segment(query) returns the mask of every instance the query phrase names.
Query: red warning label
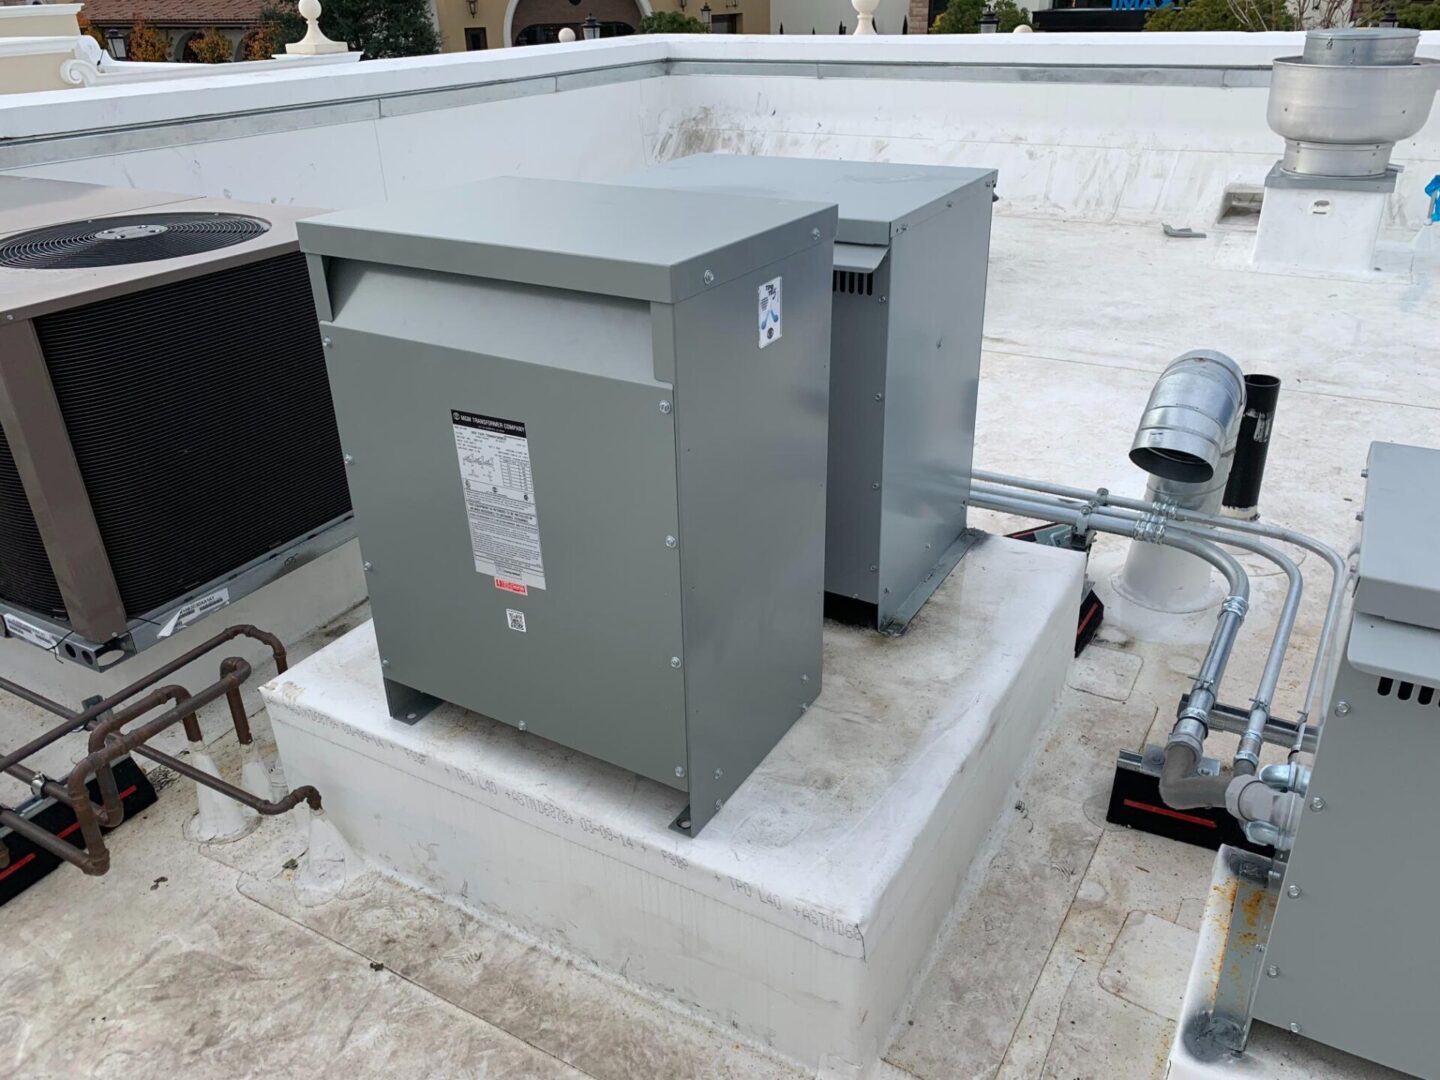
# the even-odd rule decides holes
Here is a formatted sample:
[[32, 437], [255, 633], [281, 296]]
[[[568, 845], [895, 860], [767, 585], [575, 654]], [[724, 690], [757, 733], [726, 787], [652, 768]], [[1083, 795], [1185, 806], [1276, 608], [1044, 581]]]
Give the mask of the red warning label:
[[498, 589], [524, 596], [528, 595], [528, 587], [522, 583], [510, 581], [499, 577], [494, 577], [494, 586]]

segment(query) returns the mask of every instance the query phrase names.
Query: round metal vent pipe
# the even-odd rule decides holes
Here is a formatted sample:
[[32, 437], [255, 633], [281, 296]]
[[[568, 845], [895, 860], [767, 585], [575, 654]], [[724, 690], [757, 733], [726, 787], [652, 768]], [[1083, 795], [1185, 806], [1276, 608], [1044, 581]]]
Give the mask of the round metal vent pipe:
[[[1130, 461], [1152, 475], [1144, 499], [1204, 514], [1218, 514], [1235, 454], [1238, 433], [1245, 406], [1245, 377], [1238, 364], [1225, 354], [1211, 350], [1193, 350], [1171, 362], [1156, 382], [1142, 417], [1130, 452]], [[1170, 612], [1193, 611], [1210, 605], [1210, 566], [1185, 552], [1152, 544], [1132, 543], [1124, 568], [1115, 580], [1116, 589], [1125, 597], [1147, 608]]]
[[1440, 61], [1414, 57], [1420, 36], [1416, 30], [1383, 29], [1310, 30], [1302, 55], [1274, 60], [1266, 115], [1269, 126], [1287, 141], [1281, 169], [1296, 175], [1347, 178], [1384, 176], [1395, 144], [1417, 133], [1427, 120], [1440, 80]]

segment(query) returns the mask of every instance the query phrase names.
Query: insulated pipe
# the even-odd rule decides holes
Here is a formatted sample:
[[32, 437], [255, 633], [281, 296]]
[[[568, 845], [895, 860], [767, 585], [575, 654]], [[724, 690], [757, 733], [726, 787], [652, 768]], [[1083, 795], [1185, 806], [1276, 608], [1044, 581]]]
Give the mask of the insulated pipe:
[[[1287, 592], [1275, 629], [1260, 681], [1253, 699], [1251, 712], [1235, 758], [1236, 772], [1250, 774], [1258, 768], [1260, 750], [1263, 745], [1264, 733], [1303, 595], [1303, 577], [1296, 562], [1270, 546], [1240, 535], [1230, 535], [1202, 525], [1179, 526], [1189, 534], [1213, 543], [1230, 545], [1260, 555], [1279, 567], [1287, 576]], [[1188, 708], [1181, 714], [1203, 722], [1208, 730], [1209, 711], [1215, 705], [1213, 700], [1199, 704], [1193, 716]], [[988, 495], [1005, 495], [1004, 491], [986, 484], [972, 483], [972, 489]], [[1117, 513], [1128, 516], [1132, 511], [1120, 509]], [[1147, 519], [1136, 517], [1137, 525]]]
[[1266, 375], [1247, 375], [1245, 379], [1246, 403], [1239, 429], [1235, 455], [1222, 501], [1225, 512], [1242, 520], [1252, 521], [1259, 517], [1258, 505], [1281, 382], [1277, 377]]
[[[1157, 379], [1138, 426], [1130, 454], [1131, 461], [1150, 475], [1145, 499], [1213, 514], [1219, 511], [1232, 464], [1245, 401], [1244, 375], [1237, 363], [1224, 354], [1209, 350], [1196, 350], [1174, 360]], [[1197, 610], [1208, 605], [1209, 569], [1197, 561], [1152, 545], [1133, 544], [1115, 585], [1124, 597], [1151, 609], [1172, 612]]]
[[[1288, 528], [1259, 522], [1245, 522], [1167, 506], [1165, 513], [1178, 522], [1203, 524], [1218, 530], [1268, 537], [1309, 551], [1325, 559], [1332, 572], [1332, 585], [1315, 657], [1302, 708], [1298, 716], [1301, 734], [1321, 691], [1326, 661], [1344, 602], [1344, 591], [1349, 572], [1346, 559], [1335, 549], [1312, 537]], [[1057, 495], [1089, 504], [1154, 515], [1161, 508], [1139, 500], [1112, 495], [1104, 489], [1095, 491], [982, 470], [971, 470], [975, 479], [1008, 487]]]

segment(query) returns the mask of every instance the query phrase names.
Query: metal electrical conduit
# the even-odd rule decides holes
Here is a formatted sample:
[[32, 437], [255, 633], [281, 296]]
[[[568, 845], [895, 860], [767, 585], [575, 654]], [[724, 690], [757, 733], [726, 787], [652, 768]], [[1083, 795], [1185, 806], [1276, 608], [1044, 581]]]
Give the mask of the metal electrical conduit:
[[1177, 809], [1223, 806], [1230, 776], [1195, 776], [1207, 730], [1206, 721], [1249, 604], [1249, 581], [1238, 561], [1211, 542], [1181, 529], [1165, 530], [1151, 527], [1149, 522], [1037, 497], [1012, 496], [975, 491], [973, 485], [969, 504], [1037, 519], [1059, 520], [1082, 530], [1096, 530], [1172, 547], [1200, 557], [1223, 572], [1231, 592], [1223, 604], [1209, 648], [1193, 683], [1190, 699], [1172, 731], [1160, 783], [1160, 794], [1167, 804]]
[[1179, 522], [1199, 524], [1222, 530], [1266, 537], [1310, 551], [1327, 561], [1332, 573], [1332, 587], [1302, 708], [1298, 715], [1297, 750], [1321, 690], [1325, 663], [1333, 641], [1343, 605], [1345, 584], [1348, 579], [1347, 561], [1337, 550], [1310, 536], [1285, 527], [1237, 520], [1170, 507], [1162, 507], [1139, 500], [1116, 496], [1104, 490], [1095, 491], [982, 470], [972, 470], [974, 479], [1013, 488], [1047, 493], [1098, 505], [1145, 514], [1161, 513]]
[[[1255, 553], [1279, 566], [1287, 578], [1287, 592], [1276, 626], [1261, 678], [1254, 696], [1247, 726], [1235, 755], [1234, 769], [1237, 774], [1253, 774], [1258, 770], [1260, 749], [1263, 745], [1264, 733], [1303, 595], [1303, 576], [1295, 562], [1270, 546], [1243, 536], [1232, 536], [1202, 525], [1170, 525], [1171, 530], [1180, 529], [1193, 536], [1214, 543], [1227, 544]], [[1197, 704], [1192, 700], [1182, 714], [1208, 727], [1208, 714], [1215, 701]], [[1140, 527], [1154, 520], [1159, 511], [1146, 516], [1120, 508], [1116, 513]], [[1031, 499], [1039, 505], [1083, 509], [1065, 501], [1056, 501], [1044, 496], [1035, 496]], [[984, 484], [973, 484], [972, 491], [984, 495], [1005, 495], [1003, 489]]]

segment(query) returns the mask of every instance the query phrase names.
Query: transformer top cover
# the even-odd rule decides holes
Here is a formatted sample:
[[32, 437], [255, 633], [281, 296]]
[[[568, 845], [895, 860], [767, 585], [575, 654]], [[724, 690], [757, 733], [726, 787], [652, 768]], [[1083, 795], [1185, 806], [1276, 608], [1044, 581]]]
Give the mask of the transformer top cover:
[[888, 245], [894, 234], [932, 218], [967, 189], [977, 191], [993, 186], [997, 171], [990, 169], [742, 155], [702, 154], [674, 160], [625, 178], [625, 183], [659, 189], [687, 189], [772, 198], [790, 192], [838, 205], [840, 218], [837, 239], [840, 243], [880, 246]]
[[729, 196], [703, 198], [690, 192], [654, 190], [571, 181], [499, 177], [447, 190], [443, 198], [419, 199], [336, 213], [303, 224], [302, 247], [311, 254], [670, 304], [674, 304], [754, 270], [762, 246], [767, 262], [833, 238], [833, 220], [814, 220], [827, 209], [825, 203]]

